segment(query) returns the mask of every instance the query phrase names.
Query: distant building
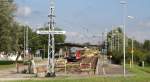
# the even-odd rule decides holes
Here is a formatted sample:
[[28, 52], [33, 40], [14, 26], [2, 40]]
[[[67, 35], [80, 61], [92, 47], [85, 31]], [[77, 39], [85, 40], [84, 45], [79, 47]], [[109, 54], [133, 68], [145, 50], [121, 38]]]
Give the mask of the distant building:
[[[17, 54], [10, 54], [9, 56], [7, 55], [0, 54], [0, 60], [3, 61], [15, 61], [17, 57]], [[18, 61], [22, 61], [23, 60], [21, 56], [18, 58]]]

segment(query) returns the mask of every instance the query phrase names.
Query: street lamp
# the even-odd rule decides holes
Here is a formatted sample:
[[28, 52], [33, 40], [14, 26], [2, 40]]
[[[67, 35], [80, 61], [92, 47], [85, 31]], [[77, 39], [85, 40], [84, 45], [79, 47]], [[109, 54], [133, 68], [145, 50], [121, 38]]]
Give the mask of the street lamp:
[[134, 50], [134, 46], [133, 48], [134, 44], [134, 36], [132, 39], [132, 59], [131, 63], [133, 67], [133, 62]]
[[124, 59], [124, 63], [123, 61], [124, 65], [123, 68], [124, 72], [123, 70], [124, 76], [126, 75], [125, 64], [126, 61], [125, 60], [126, 53], [125, 48], [125, 41], [126, 43], [125, 38], [125, 36], [126, 32], [125, 34], [126, 21], [127, 8], [127, 2], [125, 1], [121, 1], [120, 4], [122, 4], [124, 9], [123, 10], [124, 13], [123, 18], [123, 23], [124, 33], [124, 37], [123, 41], [124, 39], [123, 44], [123, 51], [124, 57], [123, 55]]
[[[131, 50], [132, 55], [131, 62], [131, 66], [130, 67], [134, 66], [133, 65], [133, 61], [134, 49], [133, 51], [134, 39], [133, 41], [134, 37], [133, 36], [132, 41], [132, 52]], [[128, 16], [128, 19], [133, 19], [136, 18], [132, 16]]]
[[130, 19], [134, 19], [136, 17], [130, 16], [127, 17]]

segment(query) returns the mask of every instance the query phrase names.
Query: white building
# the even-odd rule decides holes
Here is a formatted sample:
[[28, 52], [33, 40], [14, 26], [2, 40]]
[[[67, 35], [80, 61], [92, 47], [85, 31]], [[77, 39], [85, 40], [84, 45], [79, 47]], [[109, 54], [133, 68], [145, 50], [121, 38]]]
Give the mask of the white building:
[[[17, 54], [12, 54], [8, 56], [9, 55], [6, 55], [0, 54], [0, 60], [1, 60], [5, 61], [3, 60], [8, 61], [15, 61], [17, 57]], [[21, 56], [18, 58], [18, 61], [22, 61], [23, 60]]]

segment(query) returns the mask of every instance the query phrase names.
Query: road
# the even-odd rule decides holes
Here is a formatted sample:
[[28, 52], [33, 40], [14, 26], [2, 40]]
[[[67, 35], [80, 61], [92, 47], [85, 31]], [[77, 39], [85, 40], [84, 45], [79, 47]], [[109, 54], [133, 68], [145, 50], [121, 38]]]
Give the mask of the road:
[[[106, 75], [110, 76], [113, 75], [111, 76], [116, 75], [123, 75], [123, 67], [120, 65], [110, 63], [110, 61], [105, 57], [101, 57], [103, 56], [99, 57], [97, 64], [96, 74], [99, 75]], [[126, 69], [126, 74], [130, 75], [128, 74], [130, 74]]]

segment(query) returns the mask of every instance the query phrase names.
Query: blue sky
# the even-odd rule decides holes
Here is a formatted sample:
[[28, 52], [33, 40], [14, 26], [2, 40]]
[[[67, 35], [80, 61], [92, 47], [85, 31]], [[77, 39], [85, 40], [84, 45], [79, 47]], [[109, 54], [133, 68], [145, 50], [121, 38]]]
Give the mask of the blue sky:
[[[95, 38], [91, 37], [94, 35], [100, 36], [102, 32], [104, 32], [106, 28], [108, 31], [112, 29], [112, 26], [115, 26], [122, 25], [123, 15], [123, 8], [121, 4], [120, 3], [121, 0], [56, 0], [56, 19], [57, 27], [62, 28], [62, 29], [67, 31], [67, 41], [70, 42], [86, 42], [88, 41], [93, 43], [97, 43], [100, 39], [99, 37]], [[134, 36], [135, 38], [136, 39], [142, 42], [146, 39], [150, 39], [150, 9], [149, 11], [150, 5], [150, 0], [128, 0], [128, 15], [133, 16], [136, 18], [132, 20], [127, 19], [127, 24], [126, 31], [128, 36], [130, 37]], [[49, 7], [50, 3], [48, 2], [51, 0], [15, 0], [18, 7], [17, 15], [16, 20], [22, 23], [28, 24], [34, 28], [34, 29], [39, 27], [45, 24], [47, 24], [48, 20]]]

